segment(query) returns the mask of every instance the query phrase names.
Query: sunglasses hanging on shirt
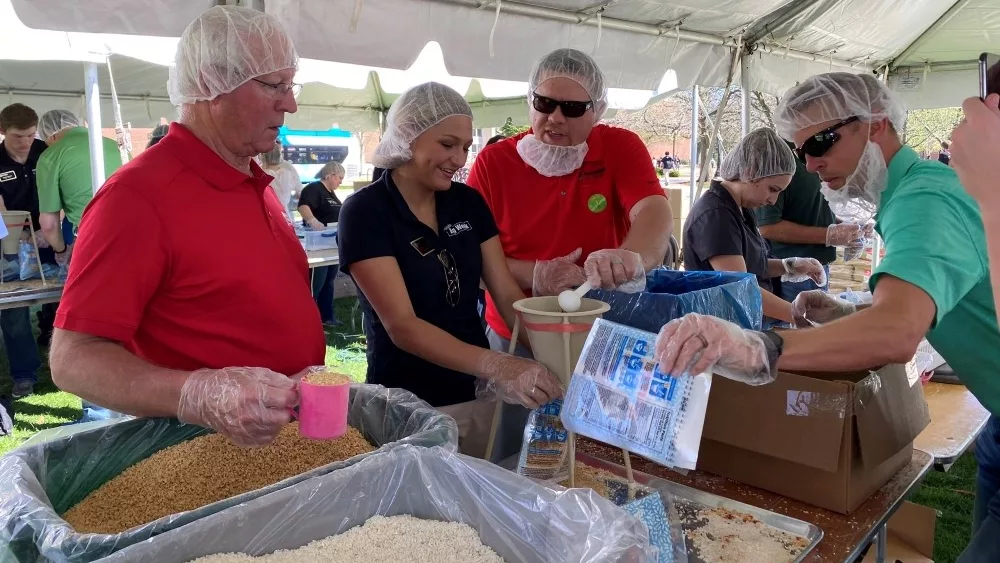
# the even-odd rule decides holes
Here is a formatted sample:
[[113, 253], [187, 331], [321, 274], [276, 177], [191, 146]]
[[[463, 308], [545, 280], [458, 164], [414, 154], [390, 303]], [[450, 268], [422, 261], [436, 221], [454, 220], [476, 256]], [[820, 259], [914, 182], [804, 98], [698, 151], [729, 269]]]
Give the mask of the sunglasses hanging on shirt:
[[456, 265], [453, 257], [448, 250], [441, 250], [437, 256], [443, 267], [446, 281], [446, 301], [451, 307], [455, 307], [459, 302], [461, 294], [459, 278]]
[[842, 127], [860, 120], [858, 116], [852, 116], [817, 133], [806, 140], [795, 152], [799, 159], [804, 162], [807, 155], [816, 158], [824, 156], [842, 137], [838, 131]]
[[568, 118], [578, 118], [584, 115], [587, 111], [593, 107], [593, 101], [588, 101], [584, 102], [578, 101], [560, 101], [533, 93], [532, 96], [532, 104], [534, 109], [539, 112], [545, 114], [552, 114], [557, 108], [561, 109], [563, 115]]

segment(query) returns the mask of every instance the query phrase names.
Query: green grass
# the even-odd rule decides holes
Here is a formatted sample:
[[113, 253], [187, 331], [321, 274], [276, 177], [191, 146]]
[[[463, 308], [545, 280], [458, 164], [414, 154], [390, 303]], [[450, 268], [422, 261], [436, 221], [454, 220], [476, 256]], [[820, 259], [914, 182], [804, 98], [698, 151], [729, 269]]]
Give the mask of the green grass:
[[[975, 485], [976, 466], [973, 454], [964, 455], [948, 473], [932, 472], [910, 500], [939, 510], [935, 540], [934, 560], [938, 563], [953, 563], [967, 544], [970, 535]], [[60, 391], [52, 384], [47, 362], [47, 355], [43, 353], [43, 362], [35, 395], [15, 402], [16, 422], [14, 435], [0, 438], [0, 454], [7, 452], [38, 431], [60, 425], [78, 418], [82, 412], [78, 397]], [[360, 307], [357, 298], [342, 298], [335, 301], [336, 314], [342, 325], [326, 330], [327, 350], [325, 364], [353, 377], [356, 381], [364, 381], [367, 365]], [[10, 388], [8, 363], [5, 350], [0, 352], [0, 393], [8, 393]]]
[[934, 558], [935, 563], [953, 563], [965, 548], [970, 539], [975, 489], [976, 464], [974, 456], [971, 452], [961, 457], [947, 473], [932, 471], [910, 501], [933, 508], [939, 511], [935, 534]]

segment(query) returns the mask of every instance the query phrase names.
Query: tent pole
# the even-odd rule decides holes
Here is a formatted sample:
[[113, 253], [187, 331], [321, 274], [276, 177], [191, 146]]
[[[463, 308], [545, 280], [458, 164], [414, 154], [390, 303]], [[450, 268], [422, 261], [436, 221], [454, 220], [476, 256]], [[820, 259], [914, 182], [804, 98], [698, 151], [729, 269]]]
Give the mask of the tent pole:
[[689, 199], [689, 207], [693, 205], [695, 201], [697, 185], [698, 154], [699, 136], [699, 106], [700, 102], [699, 85], [694, 85], [691, 92], [692, 98], [691, 130], [690, 147], [690, 176]]
[[131, 145], [130, 140], [126, 135], [123, 122], [111, 65], [110, 56], [107, 56], [106, 61], [109, 77], [112, 105], [114, 116], [116, 136], [123, 164], [128, 162], [131, 157]]
[[751, 124], [751, 61], [751, 55], [745, 54], [741, 58], [741, 137], [745, 137], [750, 132]]
[[969, 3], [969, 0], [957, 0], [946, 12], [925, 30], [896, 57], [888, 66], [893, 69], [903, 62], [920, 48], [928, 39], [931, 35], [947, 23], [960, 11]]
[[[709, 145], [706, 154], [706, 159], [701, 164], [698, 176], [699, 182], [699, 193], [701, 186], [701, 180], [703, 176], [707, 179], [708, 171], [708, 165], [711, 159], [716, 146], [716, 138], [719, 137], [721, 125], [727, 104], [730, 97], [731, 89], [736, 72], [737, 66], [740, 62], [744, 50], [744, 46], [741, 41], [735, 49], [731, 64], [728, 78], [722, 98], [716, 112], [716, 121], [713, 133], [709, 140]], [[717, 162], [717, 168], [721, 166], [721, 162]]]
[[85, 91], [90, 153], [92, 190], [95, 195], [105, 180], [101, 113], [97, 63], [85, 63]]

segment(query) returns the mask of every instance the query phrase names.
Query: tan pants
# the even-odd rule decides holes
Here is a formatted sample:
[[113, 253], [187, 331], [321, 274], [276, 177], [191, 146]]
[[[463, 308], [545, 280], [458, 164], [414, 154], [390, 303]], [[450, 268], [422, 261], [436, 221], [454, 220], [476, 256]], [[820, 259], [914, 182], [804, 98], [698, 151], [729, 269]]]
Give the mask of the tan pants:
[[437, 408], [440, 412], [454, 418], [458, 426], [459, 432], [459, 452], [476, 458], [484, 458], [489, 439], [489, 435], [495, 410], [496, 401], [484, 401], [476, 400]]

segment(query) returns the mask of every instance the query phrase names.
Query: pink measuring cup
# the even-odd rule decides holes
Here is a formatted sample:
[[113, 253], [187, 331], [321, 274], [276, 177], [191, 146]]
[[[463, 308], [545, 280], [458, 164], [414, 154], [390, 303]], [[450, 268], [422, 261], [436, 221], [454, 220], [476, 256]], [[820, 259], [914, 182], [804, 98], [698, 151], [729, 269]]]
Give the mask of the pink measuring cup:
[[300, 407], [297, 415], [293, 410], [292, 415], [299, 420], [299, 434], [309, 439], [326, 440], [338, 438], [346, 433], [347, 428], [350, 382], [338, 385], [319, 385], [308, 383], [307, 378], [300, 381], [299, 396]]

